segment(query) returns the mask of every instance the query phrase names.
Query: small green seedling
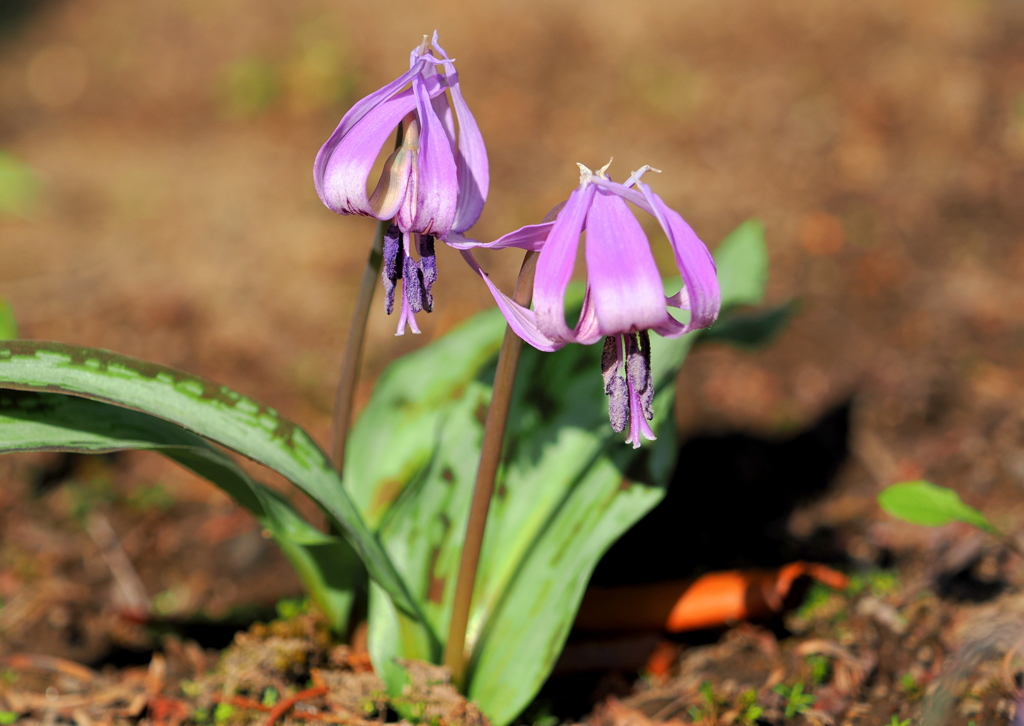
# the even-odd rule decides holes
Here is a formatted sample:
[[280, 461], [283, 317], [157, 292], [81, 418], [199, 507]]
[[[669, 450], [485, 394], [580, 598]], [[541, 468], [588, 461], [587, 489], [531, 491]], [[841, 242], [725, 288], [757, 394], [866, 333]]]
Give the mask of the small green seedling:
[[737, 705], [740, 713], [739, 718], [739, 723], [753, 725], [757, 720], [763, 714], [765, 709], [757, 704], [757, 694], [755, 690], [751, 688], [743, 692], [738, 699]]
[[222, 702], [217, 704], [214, 713], [214, 721], [219, 724], [225, 723], [233, 717], [235, 713], [234, 707], [227, 703]]
[[900, 720], [897, 714], [893, 713], [891, 717], [891, 720], [888, 726], [910, 726], [910, 719]]
[[7, 711], [0, 711], [0, 725], [4, 726], [8, 726], [16, 722], [19, 718], [19, 714], [15, 712]]
[[283, 620], [290, 620], [308, 611], [309, 609], [309, 602], [308, 598], [286, 598], [278, 601], [275, 606], [278, 619]]
[[811, 671], [811, 680], [814, 685], [821, 685], [827, 681], [831, 672], [831, 663], [828, 657], [820, 654], [808, 655], [805, 660]]
[[715, 723], [718, 719], [719, 707], [726, 705], [726, 702], [715, 695], [710, 681], [704, 681], [699, 688], [701, 699], [701, 704], [688, 707], [688, 713], [695, 722], [702, 722]]
[[815, 697], [809, 693], [804, 693], [804, 686], [802, 682], [798, 682], [792, 686], [787, 686], [783, 684], [779, 684], [774, 687], [773, 691], [786, 699], [784, 712], [785, 718], [789, 719], [799, 714], [806, 712], [815, 701]]
[[1000, 531], [990, 523], [981, 512], [965, 504], [955, 491], [922, 480], [895, 484], [878, 494], [878, 503], [886, 513], [910, 523], [928, 526], [941, 526], [956, 521], [965, 522], [994, 535], [1001, 536]]
[[275, 706], [279, 698], [278, 691], [272, 687], [268, 687], [263, 693], [261, 701], [262, 705], [266, 707], [271, 707]]
[[918, 698], [921, 694], [921, 685], [912, 673], [906, 672], [900, 679], [900, 687], [911, 701], [912, 700]]

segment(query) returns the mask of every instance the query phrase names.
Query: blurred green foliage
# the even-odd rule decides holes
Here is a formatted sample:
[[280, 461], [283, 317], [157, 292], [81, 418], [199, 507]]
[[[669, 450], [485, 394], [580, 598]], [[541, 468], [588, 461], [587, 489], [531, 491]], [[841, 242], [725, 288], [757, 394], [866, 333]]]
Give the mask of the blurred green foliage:
[[8, 153], [0, 150], [0, 216], [7, 215], [22, 217], [28, 217], [35, 207], [40, 186], [40, 180], [34, 170]]
[[13, 310], [7, 301], [0, 299], [0, 340], [13, 340], [19, 338], [17, 322]]
[[928, 526], [941, 526], [956, 521], [967, 523], [991, 534], [999, 534], [998, 530], [993, 526], [981, 512], [963, 502], [954, 490], [938, 486], [926, 481], [920, 480], [895, 484], [882, 491], [878, 496], [879, 505], [886, 513], [910, 523]]
[[236, 60], [227, 65], [222, 72], [220, 96], [226, 110], [231, 116], [245, 119], [257, 116], [271, 107], [281, 94], [282, 84], [280, 71], [275, 65], [264, 59], [256, 57], [249, 57]]

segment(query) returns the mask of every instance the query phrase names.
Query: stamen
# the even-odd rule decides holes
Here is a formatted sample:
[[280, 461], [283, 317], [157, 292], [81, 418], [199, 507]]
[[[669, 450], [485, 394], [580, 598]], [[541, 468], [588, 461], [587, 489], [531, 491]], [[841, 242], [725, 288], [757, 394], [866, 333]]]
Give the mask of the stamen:
[[605, 385], [605, 392], [609, 397], [609, 418], [612, 429], [617, 433], [624, 431], [630, 421], [629, 393], [626, 381], [619, 373], [622, 363], [620, 336], [606, 336], [604, 343], [601, 366]]
[[593, 177], [610, 180], [607, 170], [613, 162], [614, 158], [613, 156], [606, 164], [595, 172], [579, 162], [576, 163], [580, 170], [580, 184], [582, 184]]
[[423, 300], [421, 276], [418, 263], [408, 256], [404, 258], [403, 281], [403, 298], [408, 303], [410, 310], [414, 313], [420, 312], [423, 308]]
[[419, 264], [422, 280], [422, 298], [423, 308], [427, 313], [432, 312], [433, 300], [431, 286], [437, 279], [437, 271], [434, 244], [434, 237], [430, 235], [419, 235], [418, 248], [420, 256]]
[[641, 445], [641, 436], [649, 440], [656, 438], [647, 423], [652, 417], [653, 387], [650, 369], [650, 351], [649, 334], [645, 332], [625, 334], [625, 367], [628, 386], [630, 431], [626, 442], [637, 448]]
[[404, 252], [401, 242], [402, 235], [397, 225], [391, 224], [385, 232], [383, 243], [383, 257], [382, 276], [385, 292], [385, 309], [388, 315], [393, 313], [396, 281], [402, 277]]
[[643, 167], [633, 172], [629, 178], [623, 185], [628, 188], [631, 187], [637, 183], [645, 173], [650, 172], [661, 173], [661, 170], [654, 168], [649, 165], [644, 165]]
[[650, 341], [649, 331], [643, 330], [638, 333], [640, 352], [645, 373], [644, 380], [644, 386], [640, 392], [640, 399], [646, 420], [653, 420], [653, 409], [652, 407], [654, 395], [653, 381], [651, 372]]

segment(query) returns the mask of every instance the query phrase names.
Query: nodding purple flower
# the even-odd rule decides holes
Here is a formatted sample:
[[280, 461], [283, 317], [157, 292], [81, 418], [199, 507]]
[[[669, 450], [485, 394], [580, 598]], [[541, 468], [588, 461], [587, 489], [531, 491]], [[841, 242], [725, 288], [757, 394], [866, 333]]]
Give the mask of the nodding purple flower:
[[[653, 418], [652, 403], [654, 395], [650, 361], [649, 330], [671, 339], [713, 323], [719, 312], [721, 297], [714, 262], [707, 248], [680, 215], [669, 208], [640, 178], [648, 171], [657, 171], [646, 166], [632, 174], [625, 184], [612, 182], [607, 174], [608, 165], [594, 172], [580, 164], [580, 184], [551, 221], [522, 228], [486, 245], [457, 235], [447, 241], [462, 250], [468, 261], [484, 279], [514, 332], [539, 350], [553, 351], [569, 343], [591, 344], [603, 339], [602, 369], [612, 428], [618, 433], [628, 429], [627, 443], [639, 448], [641, 435], [652, 441], [655, 437], [647, 422]], [[517, 247], [539, 251], [534, 288], [534, 310], [523, 308], [497, 289], [468, 253], [473, 247]], [[667, 298], [646, 235], [628, 207], [627, 201], [656, 218], [669, 239], [684, 286], [679, 292]], [[564, 299], [584, 229], [587, 287], [579, 320], [571, 330], [565, 323]], [[690, 320], [683, 324], [669, 314], [669, 306], [690, 311]]]
[[[396, 280], [403, 279], [401, 310], [398, 333], [403, 334], [407, 323], [418, 334], [414, 313], [432, 308], [431, 285], [437, 277], [433, 251], [434, 240], [464, 232], [478, 220], [487, 196], [489, 180], [487, 154], [479, 128], [462, 95], [453, 60], [439, 46], [436, 30], [430, 42], [425, 35], [422, 44], [411, 52], [409, 71], [352, 106], [317, 155], [314, 165], [314, 181], [318, 195], [327, 207], [339, 214], [355, 214], [393, 222], [385, 236], [385, 268], [382, 274], [387, 295], [386, 309], [393, 310]], [[369, 176], [382, 147], [401, 125], [403, 133], [401, 145], [388, 157], [371, 194], [367, 191]]]

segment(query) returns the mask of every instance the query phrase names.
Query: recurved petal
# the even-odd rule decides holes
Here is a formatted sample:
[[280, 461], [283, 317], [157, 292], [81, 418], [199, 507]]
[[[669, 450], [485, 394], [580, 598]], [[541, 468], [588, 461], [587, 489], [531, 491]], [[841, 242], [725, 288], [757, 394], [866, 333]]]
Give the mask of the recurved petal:
[[457, 210], [453, 229], [460, 232], [470, 228], [478, 219], [484, 206], [489, 191], [489, 164], [484, 140], [476, 121], [461, 92], [457, 75], [449, 62], [446, 69], [450, 86], [453, 105], [459, 128], [457, 146], [456, 164], [458, 171], [459, 193]]
[[396, 220], [403, 231], [414, 231], [443, 238], [450, 232], [455, 213], [458, 192], [456, 168], [451, 146], [443, 126], [432, 105], [427, 84], [420, 78], [414, 78], [412, 89], [416, 97], [416, 107], [420, 122], [420, 145], [414, 178]]
[[525, 341], [534, 347], [545, 352], [551, 352], [564, 346], [565, 341], [552, 339], [539, 329], [535, 312], [520, 305], [499, 290], [490, 280], [488, 275], [482, 270], [470, 251], [464, 249], [461, 253], [468, 263], [484, 280], [503, 315], [514, 332]]
[[721, 295], [714, 261], [708, 249], [679, 214], [672, 210], [644, 183], [638, 181], [637, 185], [667, 235], [674, 252], [677, 266], [683, 278], [691, 312], [691, 318], [680, 333], [710, 326], [717, 318], [721, 304]]
[[351, 107], [341, 120], [331, 136], [318, 153], [314, 163], [314, 177], [318, 190], [328, 161], [342, 137], [371, 111], [379, 105], [399, 92], [420, 72], [418, 63], [406, 72], [390, 83], [363, 98]]
[[582, 230], [595, 195], [595, 187], [591, 184], [585, 184], [572, 193], [554, 222], [538, 259], [534, 288], [534, 306], [539, 330], [548, 338], [565, 342], [576, 342], [576, 335], [565, 325], [564, 306], [565, 291], [571, 277]]
[[375, 216], [366, 194], [367, 179], [382, 146], [406, 114], [416, 108], [416, 100], [411, 90], [405, 90], [383, 101], [363, 115], [360, 120], [339, 136], [337, 131], [321, 149], [314, 166], [314, 180], [318, 194], [325, 205], [333, 211], [343, 214], [360, 214], [366, 216]]
[[585, 252], [589, 287], [601, 335], [623, 334], [654, 328], [663, 323], [668, 316], [661, 278], [644, 232], [622, 198], [600, 188], [595, 195], [588, 216]]
[[511, 247], [535, 251], [541, 250], [555, 222], [548, 222], [535, 225], [527, 225], [496, 240], [488, 243], [480, 242], [455, 232], [449, 235], [444, 241], [451, 246], [461, 250], [477, 248], [500, 249]]
[[595, 307], [594, 307], [591, 287], [588, 284], [585, 294], [579, 319], [573, 331], [576, 341], [581, 344], [588, 345], [595, 343], [604, 336], [601, 330]]
[[[478, 219], [485, 203], [489, 186], [489, 167], [486, 149], [481, 132], [462, 94], [457, 71], [443, 48], [439, 44], [436, 30], [431, 40], [433, 48], [442, 60], [446, 84], [450, 88], [452, 108], [448, 108], [448, 99], [444, 96], [435, 97], [434, 103], [455, 145], [455, 155], [459, 187], [458, 203], [452, 230], [460, 233], [470, 228]], [[458, 122], [458, 134], [451, 119], [452, 110]]]
[[[670, 315], [669, 315], [661, 325], [651, 329], [662, 336], [668, 338], [673, 338], [678, 337], [686, 331], [686, 325], [678, 321]], [[672, 296], [666, 297], [666, 302], [667, 306], [688, 311], [690, 310], [689, 296], [685, 287]]]

